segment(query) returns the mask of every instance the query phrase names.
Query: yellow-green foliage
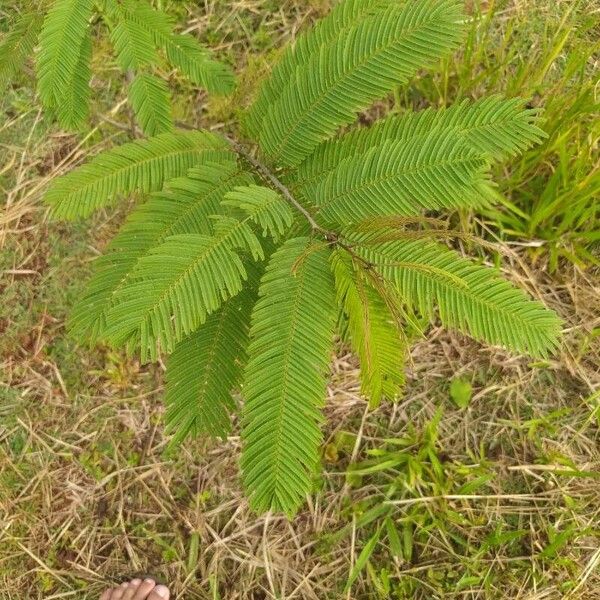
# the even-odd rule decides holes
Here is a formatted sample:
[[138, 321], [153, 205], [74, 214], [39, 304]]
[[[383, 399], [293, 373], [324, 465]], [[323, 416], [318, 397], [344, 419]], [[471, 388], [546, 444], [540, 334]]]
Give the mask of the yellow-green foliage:
[[13, 78], [36, 44], [40, 45], [37, 60], [38, 90], [44, 107], [55, 115], [61, 126], [67, 129], [77, 129], [85, 125], [89, 110], [92, 44], [92, 22], [98, 15], [107, 27], [119, 66], [130, 75], [130, 100], [141, 129], [149, 136], [172, 130], [171, 110], [166, 83], [154, 74], [156, 66], [164, 62], [178, 69], [195, 84], [213, 93], [230, 93], [234, 86], [234, 75], [229, 67], [212, 59], [207, 51], [190, 34], [174, 34], [174, 23], [167, 14], [153, 9], [145, 0], [53, 0], [45, 16], [38, 11], [21, 15], [0, 47], [0, 90]]
[[[340, 127], [351, 125], [358, 113], [427, 66], [431, 66], [459, 45], [465, 20], [458, 0], [417, 0], [410, 2], [346, 0], [284, 53], [247, 114], [246, 127], [256, 145], [250, 148], [215, 133], [171, 131], [109, 151], [51, 185], [47, 197], [56, 215], [72, 218], [87, 214], [121, 195], [137, 191], [155, 193], [134, 212], [98, 265], [96, 274], [72, 318], [72, 330], [81, 338], [141, 351], [143, 360], [167, 353], [167, 421], [178, 442], [189, 433], [226, 434], [235, 403], [231, 392], [240, 387], [246, 402], [242, 411], [243, 479], [253, 508], [294, 513], [310, 491], [319, 460], [321, 414], [336, 323], [341, 325], [362, 362], [362, 390], [376, 404], [401, 394], [408, 330], [418, 326], [415, 314], [517, 352], [545, 356], [556, 348], [561, 325], [556, 315], [499, 276], [495, 270], [474, 263], [428, 236], [426, 211], [488, 206], [491, 195], [490, 164], [525, 150], [545, 136], [535, 124], [536, 115], [519, 100], [494, 97], [441, 110], [391, 117], [370, 127], [355, 127], [340, 136]], [[146, 60], [133, 50], [150, 46], [140, 19], [116, 34], [122, 65], [133, 68]], [[192, 42], [168, 40], [166, 55], [195, 81], [203, 78], [185, 65]], [[168, 35], [162, 19], [147, 13], [152, 42]], [[144, 122], [162, 129], [168, 121], [150, 105]]]

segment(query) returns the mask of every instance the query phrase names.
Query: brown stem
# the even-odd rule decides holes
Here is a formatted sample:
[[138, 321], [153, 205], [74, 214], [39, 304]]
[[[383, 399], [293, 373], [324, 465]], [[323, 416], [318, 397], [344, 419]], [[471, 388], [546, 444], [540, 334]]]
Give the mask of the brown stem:
[[245, 160], [255, 167], [258, 172], [270, 182], [273, 186], [279, 190], [289, 203], [305, 217], [314, 231], [318, 231], [324, 234], [327, 239], [334, 234], [320, 226], [314, 219], [310, 213], [296, 200], [288, 188], [271, 172], [267, 166], [253, 156], [240, 144], [234, 140], [228, 138], [237, 153], [241, 155]]
[[[237, 153], [241, 156], [250, 164], [266, 179], [277, 189], [281, 192], [287, 201], [306, 218], [313, 231], [318, 231], [322, 233], [328, 241], [332, 241], [337, 238], [337, 234], [327, 230], [319, 225], [308, 211], [294, 197], [290, 191], [269, 169], [266, 165], [256, 158], [237, 141], [224, 134], [220, 134], [227, 139]], [[181, 122], [177, 122], [176, 126], [186, 129], [194, 129], [193, 127]]]
[[[226, 135], [221, 133], [222, 136], [229, 141], [235, 151], [259, 172], [261, 176], [267, 180], [273, 187], [277, 189], [292, 206], [305, 217], [313, 231], [321, 233], [328, 242], [338, 246], [347, 251], [353, 258], [361, 263], [366, 270], [372, 269], [374, 265], [356, 253], [349, 244], [342, 241], [338, 233], [334, 231], [326, 229], [317, 223], [312, 216], [301, 203], [297, 201], [291, 192], [266, 165], [256, 158], [240, 143]], [[177, 122], [176, 125], [185, 129], [193, 129], [195, 128], [181, 122]]]
[[239, 154], [276, 188], [280, 191], [287, 200], [291, 204], [307, 219], [313, 231], [321, 233], [325, 238], [329, 242], [340, 247], [349, 253], [356, 261], [360, 262], [365, 270], [370, 271], [374, 265], [356, 253], [351, 246], [341, 240], [338, 233], [324, 228], [317, 223], [312, 216], [294, 197], [290, 191], [270, 170], [267, 166], [253, 156], [240, 144], [231, 138], [227, 138], [237, 153]]

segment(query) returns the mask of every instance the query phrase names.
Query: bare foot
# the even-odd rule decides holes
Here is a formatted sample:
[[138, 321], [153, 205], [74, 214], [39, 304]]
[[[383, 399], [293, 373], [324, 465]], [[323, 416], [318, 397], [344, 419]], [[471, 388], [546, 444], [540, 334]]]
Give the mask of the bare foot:
[[170, 594], [168, 588], [162, 585], [157, 585], [155, 581], [151, 579], [134, 579], [129, 582], [126, 582], [117, 587], [106, 590], [102, 595], [100, 600], [169, 600]]

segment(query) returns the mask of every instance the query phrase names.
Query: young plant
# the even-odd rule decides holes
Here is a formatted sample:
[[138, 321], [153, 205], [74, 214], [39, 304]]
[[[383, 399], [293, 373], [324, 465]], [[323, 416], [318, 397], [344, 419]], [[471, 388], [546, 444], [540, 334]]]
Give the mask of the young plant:
[[164, 62], [157, 50], [161, 50], [167, 63], [178, 69], [195, 84], [215, 93], [227, 93], [233, 89], [234, 77], [229, 67], [210, 58], [209, 54], [190, 34], [174, 34], [172, 19], [163, 12], [155, 10], [144, 0], [54, 0], [45, 16], [38, 10], [20, 15], [13, 28], [0, 45], [0, 90], [5, 87], [21, 68], [34, 48], [38, 43], [37, 68], [38, 90], [43, 106], [56, 117], [61, 126], [67, 129], [77, 129], [87, 121], [89, 107], [93, 23], [99, 19], [108, 26], [118, 65], [127, 73], [129, 81], [129, 98], [139, 124], [146, 136], [174, 130], [167, 86], [163, 79], [155, 75], [156, 67]]
[[236, 405], [231, 392], [240, 388], [243, 396], [241, 468], [250, 503], [257, 511], [274, 510], [293, 515], [309, 491], [320, 457], [322, 412], [336, 328], [348, 337], [361, 362], [362, 391], [374, 405], [401, 394], [408, 335], [425, 318], [515, 351], [543, 357], [556, 347], [561, 325], [556, 315], [502, 278], [495, 270], [471, 262], [440, 242], [453, 235], [427, 212], [487, 206], [491, 182], [487, 174], [491, 162], [514, 155], [545, 136], [534, 124], [535, 114], [519, 100], [493, 97], [444, 109], [392, 115], [368, 127], [339, 128], [353, 124], [357, 114], [423, 68], [430, 67], [460, 44], [464, 16], [456, 0], [423, 0], [399, 3], [395, 0], [346, 0], [285, 51], [248, 111], [245, 125], [250, 139], [243, 143], [210, 131], [173, 131], [111, 149], [53, 183], [46, 196], [56, 216], [74, 220], [135, 191], [147, 194], [95, 265], [95, 274], [72, 314], [69, 328], [79, 339], [139, 351], [144, 362], [167, 353], [166, 422], [177, 444], [189, 434], [227, 435]]

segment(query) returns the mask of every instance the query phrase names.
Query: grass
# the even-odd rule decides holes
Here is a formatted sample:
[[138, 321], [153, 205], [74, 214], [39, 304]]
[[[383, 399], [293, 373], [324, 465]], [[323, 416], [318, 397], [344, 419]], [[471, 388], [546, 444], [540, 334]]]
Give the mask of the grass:
[[[497, 208], [487, 213], [486, 225], [499, 233], [502, 239], [528, 244], [530, 258], [555, 273], [560, 263], [569, 262], [581, 268], [598, 264], [599, 221], [600, 213], [596, 199], [600, 190], [600, 163], [598, 152], [600, 133], [597, 75], [600, 62], [600, 42], [596, 34], [600, 21], [600, 12], [594, 2], [583, 0], [568, 2], [523, 1], [509, 2], [490, 1], [472, 8], [474, 20], [462, 53], [445, 62], [440, 72], [419, 81], [399, 95], [401, 106], [426, 104], [443, 105], [464, 97], [473, 97], [496, 92], [508, 97], [521, 96], [542, 111], [542, 126], [549, 136], [543, 144], [528, 151], [519, 160], [499, 168], [493, 179], [498, 182]], [[533, 10], [537, 18], [527, 18]]]
[[[598, 145], [597, 98], [592, 76], [598, 60], [593, 27], [599, 16], [593, 3], [514, 0], [473, 5], [477, 18], [461, 54], [443, 64], [437, 75], [412, 82], [374, 110], [415, 108], [493, 92], [525, 95], [544, 110], [548, 142], [498, 172], [498, 208], [484, 215], [456, 215], [457, 224], [500, 242], [506, 272], [565, 318], [565, 342], [559, 356], [538, 364], [436, 329], [414, 347], [405, 399], [369, 412], [359, 394], [355, 359], [340, 348], [328, 394], [324, 470], [305, 509], [293, 520], [251, 514], [241, 494], [237, 463], [240, 445], [237, 427], [225, 443], [195, 440], [171, 455], [162, 431], [162, 367], [144, 367], [111, 350], [78, 348], [64, 332], [64, 321], [93, 261], [121, 220], [124, 210], [98, 213], [91, 222], [68, 226], [48, 221], [40, 198], [49, 180], [103, 147], [122, 141], [125, 135], [111, 121], [128, 122], [121, 85], [101, 43], [95, 50], [93, 87], [97, 102], [90, 135], [59, 134], [41, 115], [26, 72], [1, 100], [5, 120], [0, 125], [0, 185], [4, 196], [0, 224], [0, 598], [97, 598], [106, 585], [136, 573], [151, 573], [168, 581], [178, 596], [185, 599], [346, 598], [596, 599], [600, 588], [600, 428], [597, 226]], [[251, 0], [198, 6], [162, 1], [244, 74], [234, 99], [206, 98], [175, 78], [177, 118], [210, 127], [227, 127], [251, 94], [255, 80], [295, 31], [327, 10], [327, 2]]]

